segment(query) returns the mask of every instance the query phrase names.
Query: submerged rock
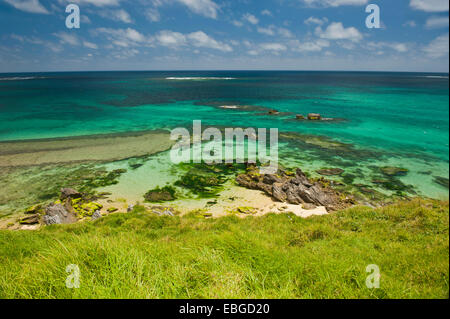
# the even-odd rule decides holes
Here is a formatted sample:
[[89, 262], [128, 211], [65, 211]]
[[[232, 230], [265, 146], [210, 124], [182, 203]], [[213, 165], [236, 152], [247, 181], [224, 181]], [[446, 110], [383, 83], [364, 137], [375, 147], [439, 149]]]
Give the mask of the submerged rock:
[[348, 206], [350, 200], [342, 200], [338, 193], [324, 183], [310, 181], [302, 171], [301, 169], [297, 169], [296, 174], [292, 176], [287, 175], [283, 170], [279, 170], [277, 175], [262, 175], [258, 173], [256, 167], [245, 174], [238, 175], [236, 179], [237, 183], [242, 186], [247, 188], [261, 190], [279, 202], [287, 202], [294, 205], [305, 204], [312, 204], [316, 206], [324, 206], [329, 210], [334, 210], [343, 208]]
[[438, 176], [435, 176], [433, 181], [437, 184], [444, 187], [448, 189], [449, 187], [449, 179], [447, 178], [442, 177]]
[[273, 110], [269, 110], [268, 113], [270, 115], [276, 115], [280, 114], [280, 112], [276, 110], [272, 109]]
[[308, 115], [308, 120], [321, 120], [322, 118], [321, 114], [315, 113], [311, 113], [309, 114]]
[[63, 201], [67, 199], [74, 199], [81, 198], [82, 196], [82, 194], [74, 189], [70, 188], [63, 188], [62, 190], [61, 188], [61, 193], [60, 197], [61, 201]]
[[382, 167], [381, 169], [382, 173], [388, 176], [405, 176], [408, 174], [409, 170], [404, 168], [394, 167]]
[[326, 176], [333, 176], [340, 175], [344, 173], [344, 170], [339, 168], [328, 168], [324, 169], [318, 170], [316, 172], [321, 175]]
[[172, 201], [176, 199], [175, 192], [176, 194], [175, 189], [169, 186], [165, 186], [167, 187], [159, 188], [159, 187], [153, 190], [148, 191], [144, 196], [144, 197], [147, 202], [155, 202], [155, 203], [159, 202]]

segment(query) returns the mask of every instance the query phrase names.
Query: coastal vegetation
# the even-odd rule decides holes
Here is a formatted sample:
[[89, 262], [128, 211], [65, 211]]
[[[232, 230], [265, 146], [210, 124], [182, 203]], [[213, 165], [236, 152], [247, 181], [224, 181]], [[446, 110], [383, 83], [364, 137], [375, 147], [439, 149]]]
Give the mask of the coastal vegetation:
[[[414, 199], [381, 208], [354, 207], [326, 215], [304, 219], [291, 214], [271, 214], [261, 217], [239, 218], [231, 212], [227, 217], [213, 219], [196, 212], [182, 216], [158, 215], [141, 206], [135, 206], [132, 212], [112, 214], [95, 221], [65, 225], [52, 225], [36, 231], [0, 231], [0, 298], [449, 298], [449, 202], [432, 200]], [[79, 266], [81, 276], [79, 289], [69, 289], [65, 287], [66, 268], [71, 263]], [[379, 266], [381, 273], [380, 289], [368, 289], [365, 284], [367, 276], [366, 267], [371, 264]]]

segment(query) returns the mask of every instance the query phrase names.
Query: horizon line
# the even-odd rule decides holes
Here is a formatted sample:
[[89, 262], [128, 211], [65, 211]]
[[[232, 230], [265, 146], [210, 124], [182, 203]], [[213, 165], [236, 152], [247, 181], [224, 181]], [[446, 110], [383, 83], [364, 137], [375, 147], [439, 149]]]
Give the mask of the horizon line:
[[30, 71], [8, 72], [4, 72], [0, 71], [0, 74], [20, 74], [53, 73], [83, 73], [106, 72], [337, 72], [370, 73], [419, 73], [442, 74], [449, 74], [449, 72], [425, 71], [404, 71], [382, 70], [304, 70], [300, 69], [296, 70], [272, 69], [266, 70], [268, 69], [165, 69], [143, 70], [135, 70], [132, 69], [128, 70], [75, 70], [53, 71]]

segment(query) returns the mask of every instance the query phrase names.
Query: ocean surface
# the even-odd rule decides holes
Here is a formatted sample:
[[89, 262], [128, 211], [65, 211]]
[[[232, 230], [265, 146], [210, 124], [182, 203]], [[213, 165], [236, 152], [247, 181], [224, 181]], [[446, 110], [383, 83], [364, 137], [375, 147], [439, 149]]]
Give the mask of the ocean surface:
[[[435, 182], [436, 177], [449, 179], [449, 83], [448, 74], [359, 72], [246, 72], [238, 71], [184, 72], [97, 72], [18, 74], [0, 74], [0, 141], [61, 137], [182, 127], [191, 128], [193, 120], [201, 120], [203, 124], [224, 127], [278, 128], [280, 132], [294, 132], [301, 135], [326, 137], [352, 146], [351, 151], [329, 152], [309, 149], [304, 146], [294, 149], [288, 144], [281, 144], [283, 161], [293, 162], [308, 169], [339, 166], [357, 176], [353, 182], [368, 183], [373, 176], [373, 167], [395, 166], [409, 169], [408, 175], [401, 178], [402, 182], [414, 186], [418, 194], [439, 198], [448, 198], [448, 187]], [[315, 112], [340, 121], [319, 122], [295, 121], [295, 114], [306, 114]], [[282, 113], [275, 116], [266, 114], [271, 108]]]

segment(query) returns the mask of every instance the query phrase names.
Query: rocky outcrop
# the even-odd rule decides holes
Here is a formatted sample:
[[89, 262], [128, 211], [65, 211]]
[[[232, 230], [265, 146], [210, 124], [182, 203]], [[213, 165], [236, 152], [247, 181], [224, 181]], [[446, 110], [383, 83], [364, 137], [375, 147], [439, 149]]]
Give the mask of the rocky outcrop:
[[321, 114], [315, 113], [309, 113], [308, 116], [308, 120], [321, 120], [322, 118]]
[[24, 217], [19, 220], [19, 223], [23, 225], [32, 225], [39, 224], [40, 220], [40, 215], [38, 214], [34, 214], [29, 216]]
[[[242, 174], [237, 176], [236, 180], [238, 184], [244, 187], [263, 191], [268, 195], [280, 202], [285, 202], [296, 205], [304, 204], [311, 204], [317, 206], [324, 206], [329, 210], [335, 210], [347, 207], [353, 202], [348, 198], [342, 199], [339, 194], [325, 183], [318, 181], [312, 181], [308, 179], [301, 169], [297, 169], [295, 174], [287, 173], [280, 169], [276, 175], [260, 174], [256, 168], [249, 168], [247, 174]], [[306, 206], [312, 207], [311, 205]]]
[[44, 224], [46, 225], [59, 224], [71, 224], [77, 222], [77, 217], [74, 213], [67, 210], [66, 207], [61, 204], [55, 204], [53, 203], [46, 207], [45, 211], [46, 215], [43, 218]]

